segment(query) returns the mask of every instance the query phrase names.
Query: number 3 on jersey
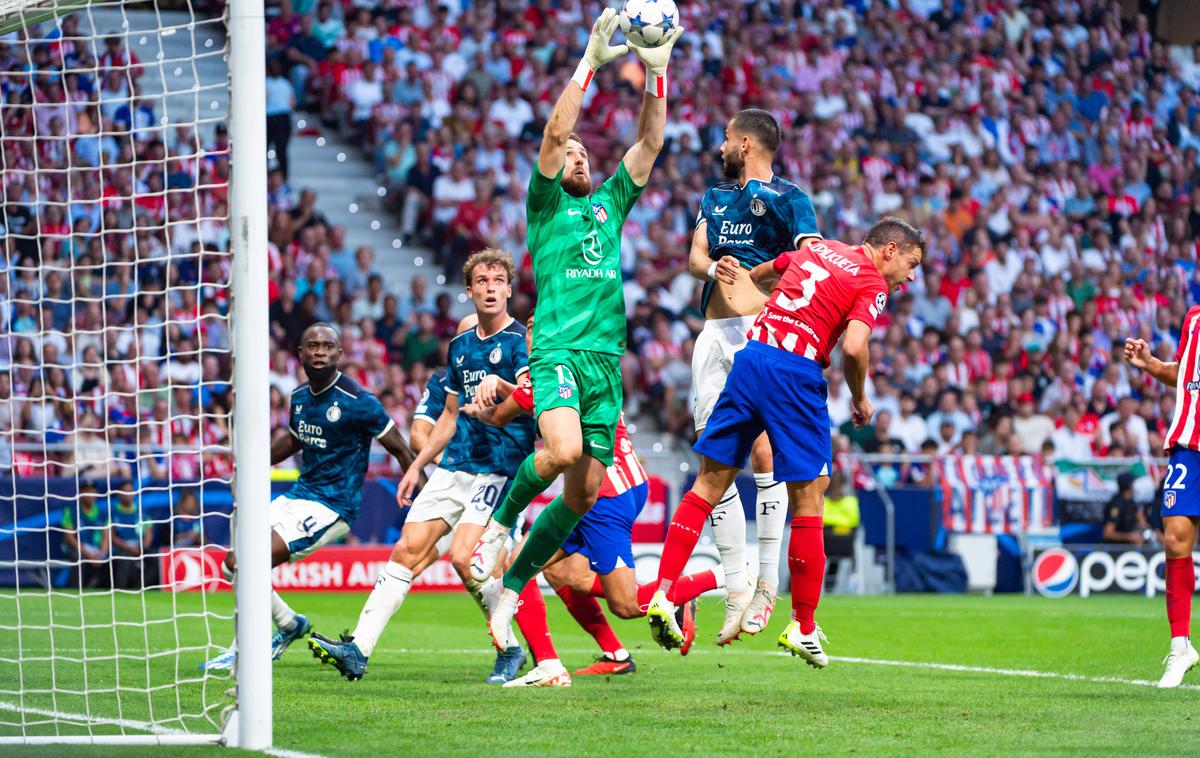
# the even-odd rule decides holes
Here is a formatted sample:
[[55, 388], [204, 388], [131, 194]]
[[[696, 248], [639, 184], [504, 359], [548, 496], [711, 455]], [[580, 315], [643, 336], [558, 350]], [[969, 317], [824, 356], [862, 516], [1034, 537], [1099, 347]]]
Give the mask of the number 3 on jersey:
[[831, 276], [830, 272], [811, 261], [804, 261], [801, 265], [802, 269], [808, 273], [809, 277], [800, 282], [801, 292], [801, 297], [796, 299], [788, 298], [780, 292], [776, 301], [778, 306], [783, 309], [794, 311], [809, 305], [815, 295], [817, 283], [826, 280]]

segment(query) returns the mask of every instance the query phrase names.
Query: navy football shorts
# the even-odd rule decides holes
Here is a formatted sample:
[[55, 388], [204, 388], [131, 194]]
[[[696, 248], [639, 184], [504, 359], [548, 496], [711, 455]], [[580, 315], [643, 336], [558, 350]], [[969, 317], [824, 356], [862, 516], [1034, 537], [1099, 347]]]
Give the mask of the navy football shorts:
[[741, 468], [745, 466], [753, 443], [764, 430], [767, 434], [773, 450], [774, 478], [780, 482], [806, 481], [828, 475], [832, 465], [832, 454], [826, 383], [821, 366], [816, 361], [752, 340], [736, 355], [729, 377], [704, 430], [694, 448], [696, 452], [721, 464]]

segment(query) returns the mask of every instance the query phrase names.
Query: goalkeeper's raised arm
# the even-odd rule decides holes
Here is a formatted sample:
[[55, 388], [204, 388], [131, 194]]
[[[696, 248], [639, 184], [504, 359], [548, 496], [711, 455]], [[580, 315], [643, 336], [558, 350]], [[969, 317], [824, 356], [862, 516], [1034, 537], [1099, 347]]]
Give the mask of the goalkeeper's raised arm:
[[555, 177], [565, 164], [568, 139], [576, 126], [584, 92], [589, 86], [597, 70], [607, 63], [620, 57], [629, 51], [627, 45], [611, 45], [610, 40], [618, 26], [618, 17], [611, 8], [606, 8], [594, 24], [584, 55], [578, 65], [574, 75], [557, 101], [545, 128], [538, 158], [538, 167], [543, 176]]
[[684, 30], [678, 26], [660, 45], [653, 47], [643, 47], [633, 44], [629, 45], [646, 67], [646, 86], [639, 118], [637, 141], [624, 155], [623, 164], [635, 183], [642, 185], [646, 183], [663, 144], [666, 118], [666, 99], [667, 85], [666, 72], [671, 52], [676, 41]]

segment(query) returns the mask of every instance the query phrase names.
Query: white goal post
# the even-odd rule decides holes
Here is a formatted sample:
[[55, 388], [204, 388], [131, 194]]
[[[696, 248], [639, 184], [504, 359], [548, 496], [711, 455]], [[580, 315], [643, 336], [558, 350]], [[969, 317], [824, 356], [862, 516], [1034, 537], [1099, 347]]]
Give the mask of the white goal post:
[[[223, 745], [262, 750], [273, 744], [270, 591], [270, 455], [264, 1], [249, 0], [137, 0], [0, 0], [0, 402], [0, 639], [0, 747], [14, 744]], [[238, 553], [238, 575], [232, 595], [211, 557], [232, 548]], [[200, 666], [236, 640], [236, 674]]]

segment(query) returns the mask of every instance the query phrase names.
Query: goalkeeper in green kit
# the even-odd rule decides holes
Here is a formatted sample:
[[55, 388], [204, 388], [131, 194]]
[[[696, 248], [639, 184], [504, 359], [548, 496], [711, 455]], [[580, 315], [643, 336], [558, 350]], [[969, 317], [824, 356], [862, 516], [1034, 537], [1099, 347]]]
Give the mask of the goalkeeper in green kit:
[[[607, 467], [612, 463], [615, 429], [622, 410], [621, 356], [625, 353], [626, 322], [620, 263], [621, 227], [648, 179], [662, 145], [666, 114], [666, 71], [671, 49], [683, 29], [678, 27], [658, 46], [652, 48], [609, 44], [619, 20], [614, 10], [606, 8], [592, 29], [585, 54], [548, 120], [527, 196], [527, 237], [538, 296], [529, 374], [533, 388], [536, 418], [545, 447], [524, 460], [503, 503], [496, 509], [472, 555], [471, 574], [486, 580], [493, 572], [506, 539], [522, 511], [561, 474], [565, 475], [562, 495], [554, 499], [536, 519], [522, 549], [503, 577], [504, 589], [490, 619], [493, 641], [501, 650], [511, 646], [507, 631], [517, 606], [518, 594], [555, 554], [595, 500]], [[587, 150], [574, 131], [584, 93], [599, 67], [627, 53], [630, 47], [646, 66], [646, 89], [639, 118], [637, 141], [624, 155], [614, 175], [592, 192]]]

